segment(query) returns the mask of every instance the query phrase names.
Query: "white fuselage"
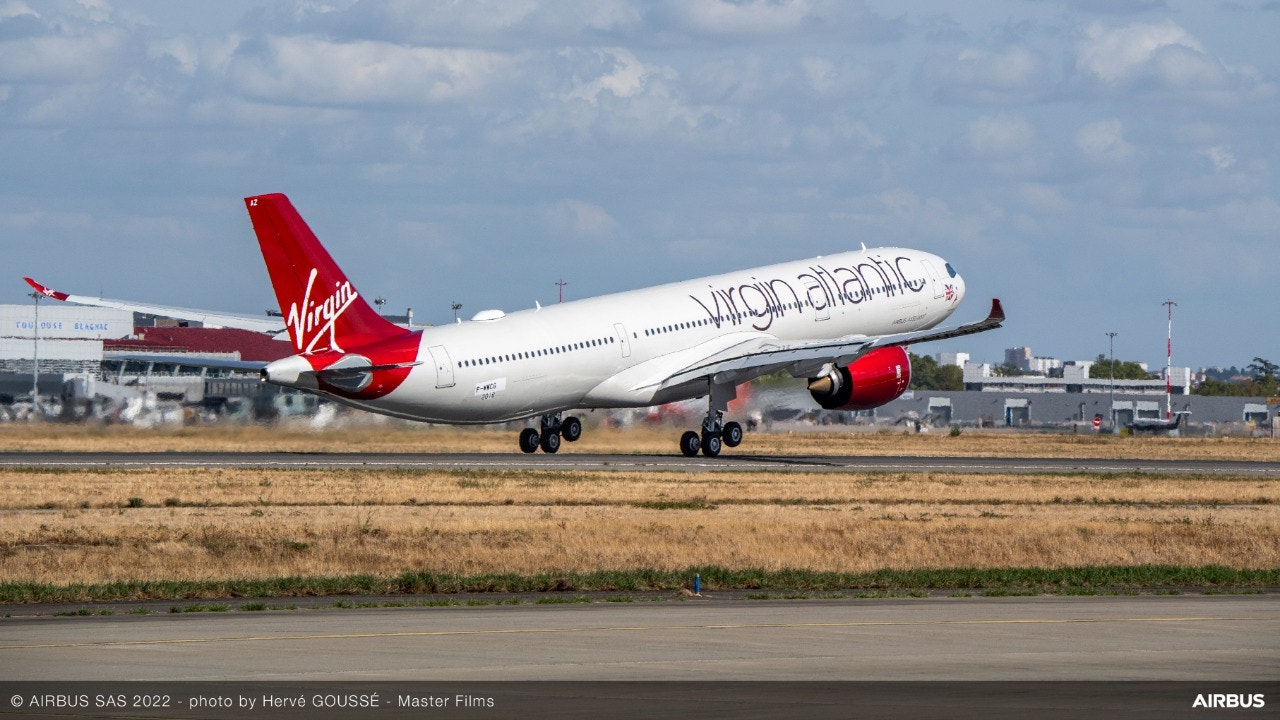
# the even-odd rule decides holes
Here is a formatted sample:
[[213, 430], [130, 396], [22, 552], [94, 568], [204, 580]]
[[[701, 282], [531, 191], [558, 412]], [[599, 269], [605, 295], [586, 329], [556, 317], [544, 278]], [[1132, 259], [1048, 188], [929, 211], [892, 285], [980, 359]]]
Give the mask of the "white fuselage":
[[934, 327], [952, 313], [964, 295], [964, 280], [939, 256], [910, 249], [876, 248], [781, 264], [510, 313], [482, 313], [477, 320], [423, 329], [416, 365], [398, 388], [376, 400], [342, 402], [389, 415], [443, 423], [487, 423], [513, 420], [575, 408], [641, 407], [706, 395], [707, 381], [665, 386], [652, 382], [747, 339], [762, 338], [785, 343], [902, 333]]

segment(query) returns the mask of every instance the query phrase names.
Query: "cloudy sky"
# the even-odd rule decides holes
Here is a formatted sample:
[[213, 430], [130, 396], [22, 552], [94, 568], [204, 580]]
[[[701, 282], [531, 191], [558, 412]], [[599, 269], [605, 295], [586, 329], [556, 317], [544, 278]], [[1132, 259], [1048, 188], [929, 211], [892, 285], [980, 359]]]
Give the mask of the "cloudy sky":
[[385, 296], [388, 309], [411, 307], [422, 322], [449, 321], [454, 300], [466, 316], [485, 308], [519, 309], [555, 300], [559, 278], [569, 299], [872, 245], [903, 245], [941, 253], [966, 276], [970, 296], [956, 319], [978, 319], [991, 296], [1001, 296], [1012, 319], [1003, 331], [913, 349], [961, 351], [998, 364], [1004, 347], [1029, 344], [1037, 355], [1085, 359], [1107, 351], [1106, 331], [1117, 331], [1116, 357], [1163, 365], [1166, 299], [1175, 299], [1175, 363], [1243, 366], [1256, 354], [1280, 362], [1280, 0], [992, 0], [987, 2], [634, 0], [366, 1], [358, 0], [0, 0], [0, 246], [9, 277], [0, 283], [0, 302], [27, 303], [24, 274], [70, 292], [251, 313], [273, 306], [273, 296], [240, 198], [264, 192], [286, 192], [365, 296]]

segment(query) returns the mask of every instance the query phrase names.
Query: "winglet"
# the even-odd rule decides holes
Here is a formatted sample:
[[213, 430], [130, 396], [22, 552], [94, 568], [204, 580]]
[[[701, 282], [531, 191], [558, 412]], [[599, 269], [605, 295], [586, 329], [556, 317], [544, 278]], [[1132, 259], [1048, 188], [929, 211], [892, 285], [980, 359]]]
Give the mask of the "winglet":
[[24, 277], [24, 280], [39, 293], [47, 297], [61, 301], [67, 301], [70, 296], [66, 293], [60, 292], [52, 289], [36, 281], [29, 277]]
[[998, 298], [993, 298], [990, 312], [988, 317], [988, 321], [1003, 322], [1006, 318], [1005, 314], [1002, 307], [1001, 302]]

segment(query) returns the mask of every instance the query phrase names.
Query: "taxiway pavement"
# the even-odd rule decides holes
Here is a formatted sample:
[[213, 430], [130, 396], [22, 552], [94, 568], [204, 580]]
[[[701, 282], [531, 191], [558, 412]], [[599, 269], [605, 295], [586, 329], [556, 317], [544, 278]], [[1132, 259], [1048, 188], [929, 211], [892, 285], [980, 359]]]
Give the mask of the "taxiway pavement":
[[675, 602], [243, 612], [136, 616], [0, 619], [0, 663], [8, 680], [255, 680], [1079, 680], [1274, 681], [1280, 674], [1280, 607], [1273, 596], [1199, 596], [868, 599], [769, 601], [721, 600], [712, 595]]

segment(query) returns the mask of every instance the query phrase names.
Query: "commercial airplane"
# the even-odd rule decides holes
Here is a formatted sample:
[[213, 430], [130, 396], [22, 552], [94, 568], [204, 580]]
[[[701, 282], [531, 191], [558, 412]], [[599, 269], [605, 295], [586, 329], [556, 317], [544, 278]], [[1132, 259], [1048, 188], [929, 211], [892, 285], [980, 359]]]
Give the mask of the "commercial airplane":
[[[906, 344], [968, 335], [1000, 327], [1005, 317], [998, 299], [983, 321], [935, 330], [957, 307], [965, 295], [965, 282], [950, 264], [934, 254], [903, 248], [865, 249], [508, 313], [487, 309], [465, 323], [407, 329], [385, 320], [359, 294], [283, 193], [247, 197], [245, 201], [296, 354], [258, 367], [268, 383], [309, 391], [354, 407], [395, 417], [438, 423], [481, 424], [540, 417], [539, 427], [527, 427], [518, 436], [521, 451], [553, 453], [582, 434], [581, 420], [563, 414], [571, 409], [644, 407], [707, 396], [708, 409], [699, 431], [685, 431], [678, 446], [684, 455], [713, 457], [743, 441], [742, 425], [723, 419], [738, 384], [781, 370], [808, 380], [811, 396], [824, 409], [870, 410], [902, 395], [911, 380]], [[27, 282], [48, 297], [91, 304], [96, 300], [162, 314], [168, 309], [58, 293], [28, 278]], [[218, 314], [219, 323], [236, 328], [234, 316]]]

